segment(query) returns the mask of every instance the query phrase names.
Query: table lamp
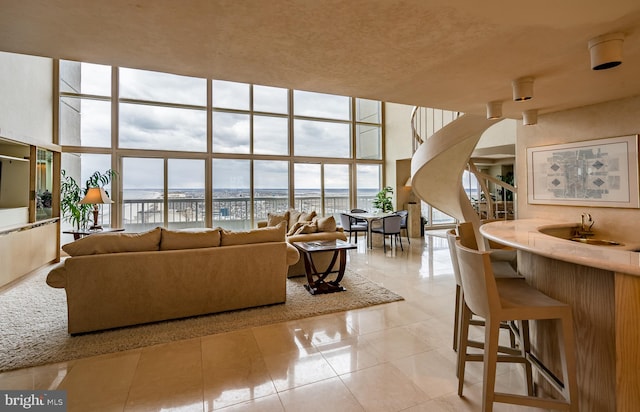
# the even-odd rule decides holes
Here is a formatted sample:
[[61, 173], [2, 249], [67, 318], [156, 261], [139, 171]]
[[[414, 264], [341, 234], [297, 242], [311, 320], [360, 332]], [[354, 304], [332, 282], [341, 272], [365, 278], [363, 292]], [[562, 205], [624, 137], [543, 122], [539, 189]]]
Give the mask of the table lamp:
[[98, 216], [99, 212], [98, 205], [101, 204], [109, 204], [113, 202], [109, 197], [103, 187], [92, 187], [88, 189], [88, 190], [84, 198], [80, 202], [80, 204], [91, 204], [94, 206], [93, 213], [93, 220], [94, 224], [88, 229], [93, 230], [101, 230], [102, 228], [98, 223]]

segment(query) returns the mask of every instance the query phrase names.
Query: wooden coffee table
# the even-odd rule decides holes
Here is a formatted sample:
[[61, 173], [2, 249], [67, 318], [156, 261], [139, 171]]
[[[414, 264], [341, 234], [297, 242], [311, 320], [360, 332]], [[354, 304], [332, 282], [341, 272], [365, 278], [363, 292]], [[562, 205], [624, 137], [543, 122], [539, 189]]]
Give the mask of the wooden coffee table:
[[[293, 242], [293, 244], [303, 255], [307, 280], [305, 287], [312, 295], [345, 291], [346, 289], [339, 284], [345, 274], [346, 264], [347, 250], [352, 249], [356, 249], [357, 245], [340, 240], [331, 240], [329, 241]], [[333, 256], [329, 265], [325, 272], [318, 272], [313, 261], [313, 254], [319, 252], [333, 252]], [[335, 280], [329, 281], [325, 280], [330, 273], [337, 273]], [[338, 257], [340, 259], [338, 271], [331, 271]]]

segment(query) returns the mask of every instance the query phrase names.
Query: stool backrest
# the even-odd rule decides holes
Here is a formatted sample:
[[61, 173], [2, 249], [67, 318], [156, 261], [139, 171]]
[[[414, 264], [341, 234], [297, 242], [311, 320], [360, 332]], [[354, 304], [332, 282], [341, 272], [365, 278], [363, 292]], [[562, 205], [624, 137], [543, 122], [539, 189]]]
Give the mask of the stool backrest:
[[458, 224], [458, 235], [461, 242], [463, 246], [473, 249], [478, 250], [478, 247], [473, 226], [471, 222], [462, 222]]
[[472, 312], [482, 317], [487, 318], [492, 310], [500, 310], [500, 298], [498, 292], [494, 275], [492, 269], [489, 253], [479, 251], [466, 247], [462, 244], [461, 240], [456, 240], [456, 250], [465, 301]]
[[455, 229], [450, 229], [452, 230], [447, 231], [447, 238], [449, 246], [449, 250], [451, 258], [454, 274], [455, 281], [458, 286], [462, 286], [462, 282], [461, 280], [459, 266], [456, 249], [456, 243], [457, 237]]

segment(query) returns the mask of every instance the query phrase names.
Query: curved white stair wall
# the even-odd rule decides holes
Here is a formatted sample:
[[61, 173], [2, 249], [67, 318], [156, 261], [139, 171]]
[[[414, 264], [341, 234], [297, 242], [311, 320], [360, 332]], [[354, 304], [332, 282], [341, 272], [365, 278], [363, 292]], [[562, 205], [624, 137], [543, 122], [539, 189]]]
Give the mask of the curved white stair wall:
[[478, 217], [462, 187], [462, 176], [470, 157], [482, 135], [487, 129], [500, 120], [489, 120], [479, 115], [464, 114], [444, 127], [427, 139], [415, 152], [411, 162], [412, 190], [418, 197], [439, 210], [461, 221], [477, 221]]

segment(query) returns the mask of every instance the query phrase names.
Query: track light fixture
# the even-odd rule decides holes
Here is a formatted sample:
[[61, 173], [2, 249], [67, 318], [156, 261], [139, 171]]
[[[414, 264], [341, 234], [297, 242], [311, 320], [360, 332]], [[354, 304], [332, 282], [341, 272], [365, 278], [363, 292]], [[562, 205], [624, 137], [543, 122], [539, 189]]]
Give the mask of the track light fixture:
[[513, 95], [513, 101], [523, 101], [531, 99], [533, 96], [533, 87], [534, 77], [524, 77], [512, 81]]
[[533, 125], [537, 124], [538, 113], [538, 109], [530, 109], [532, 110], [527, 110], [523, 112], [523, 125]]
[[615, 67], [622, 63], [622, 49], [624, 38], [624, 33], [610, 33], [604, 35], [598, 36], [588, 41], [588, 46], [590, 53], [591, 68], [594, 70], [603, 70]]
[[487, 119], [498, 119], [502, 117], [502, 101], [494, 101], [487, 103], [486, 108], [487, 115]]

